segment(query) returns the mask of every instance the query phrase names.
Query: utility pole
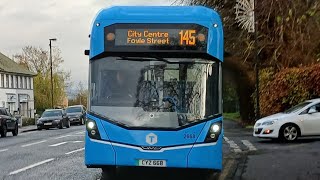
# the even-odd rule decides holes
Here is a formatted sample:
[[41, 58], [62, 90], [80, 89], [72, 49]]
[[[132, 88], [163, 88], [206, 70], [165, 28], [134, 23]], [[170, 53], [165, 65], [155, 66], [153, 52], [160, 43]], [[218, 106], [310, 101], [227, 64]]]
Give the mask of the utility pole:
[[54, 38], [51, 38], [53, 39], [49, 39], [50, 55], [50, 69], [51, 77], [50, 75], [51, 79], [51, 108], [54, 109], [53, 96], [54, 96], [53, 93], [54, 95], [53, 88], [53, 69], [52, 54], [52, 46], [51, 41], [55, 41], [58, 39]]

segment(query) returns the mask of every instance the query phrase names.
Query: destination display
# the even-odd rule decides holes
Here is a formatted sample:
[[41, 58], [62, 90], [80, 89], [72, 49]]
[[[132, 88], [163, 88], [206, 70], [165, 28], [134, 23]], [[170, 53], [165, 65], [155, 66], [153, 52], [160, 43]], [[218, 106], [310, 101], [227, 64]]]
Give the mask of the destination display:
[[146, 51], [151, 50], [185, 50], [202, 51], [206, 51], [208, 35], [208, 29], [202, 26], [193, 24], [117, 24], [105, 27], [105, 47], [106, 51], [119, 50], [126, 48], [125, 50], [133, 50], [135, 49], [139, 51], [142, 50]]

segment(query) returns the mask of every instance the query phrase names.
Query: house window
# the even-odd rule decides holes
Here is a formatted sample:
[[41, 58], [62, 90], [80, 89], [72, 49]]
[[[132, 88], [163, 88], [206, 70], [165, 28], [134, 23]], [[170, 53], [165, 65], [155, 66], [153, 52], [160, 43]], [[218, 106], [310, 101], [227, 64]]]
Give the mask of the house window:
[[18, 77], [20, 76], [15, 76], [15, 88], [19, 88], [19, 87], [18, 84], [19, 86], [18, 81]]
[[6, 74], [6, 88], [9, 88], [9, 76], [10, 75]]
[[11, 83], [11, 88], [14, 88], [14, 80], [13, 75], [10, 75], [11, 82], [10, 85]]
[[24, 88], [27, 89], [28, 85], [27, 87], [27, 83], [28, 77], [25, 77], [24, 80]]
[[4, 74], [1, 74], [1, 87], [4, 87]]
[[31, 82], [31, 77], [29, 77], [29, 87], [27, 88], [31, 89], [31, 85], [32, 81]]
[[31, 89], [35, 88], [33, 86], [33, 77], [30, 78], [30, 85], [31, 83], [30, 87], [31, 85], [30, 89]]
[[23, 78], [24, 77], [20, 76], [20, 84], [19, 88], [23, 88]]

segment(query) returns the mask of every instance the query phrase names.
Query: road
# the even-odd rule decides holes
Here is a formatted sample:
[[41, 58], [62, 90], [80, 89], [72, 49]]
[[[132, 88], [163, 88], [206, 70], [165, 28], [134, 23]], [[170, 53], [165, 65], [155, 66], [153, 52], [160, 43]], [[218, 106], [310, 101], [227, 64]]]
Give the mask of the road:
[[[205, 178], [202, 171], [190, 170], [186, 171], [184, 170], [150, 169], [146, 168], [136, 169], [120, 169], [120, 175], [119, 179], [176, 179], [192, 180], [211, 179], [243, 179], [247, 180], [262, 179], [288, 179], [293, 180], [297, 179], [320, 180], [320, 158], [319, 154], [320, 144], [320, 138], [311, 138], [299, 140], [298, 142], [289, 144], [257, 139], [252, 137], [251, 132], [241, 128], [238, 124], [231, 121], [225, 121], [224, 126], [225, 130], [224, 145], [224, 168], [222, 172], [210, 178]], [[17, 137], [13, 137], [10, 132], [8, 138], [0, 138], [0, 179], [10, 180], [29, 179], [86, 179], [93, 180], [102, 179], [100, 169], [88, 169], [84, 166], [83, 155], [85, 126], [73, 126], [69, 129], [58, 129], [35, 131], [20, 133]]]
[[[226, 141], [232, 152], [232, 170], [227, 172], [228, 175], [226, 179], [260, 180], [288, 180], [286, 179], [295, 180], [320, 180], [320, 137], [300, 138], [296, 143], [286, 143], [269, 140], [253, 138], [252, 132], [241, 128], [231, 121], [225, 121], [226, 128], [225, 135], [229, 141]], [[231, 141], [235, 144], [229, 142]]]
[[8, 137], [4, 138], [0, 138], [0, 179], [12, 180], [25, 179], [98, 179], [94, 177], [101, 172], [98, 170], [92, 169], [88, 169], [84, 166], [83, 159], [84, 136], [85, 130], [85, 126], [73, 126], [69, 129], [57, 129], [37, 131], [22, 133], [15, 137], [8, 133]]

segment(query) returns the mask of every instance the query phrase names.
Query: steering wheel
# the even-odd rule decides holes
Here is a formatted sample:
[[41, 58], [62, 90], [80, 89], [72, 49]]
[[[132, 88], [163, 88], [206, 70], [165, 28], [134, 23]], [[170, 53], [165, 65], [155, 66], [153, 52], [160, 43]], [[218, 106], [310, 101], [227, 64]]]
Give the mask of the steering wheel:
[[169, 102], [172, 106], [173, 113], [174, 112], [176, 112], [178, 108], [177, 107], [177, 103], [178, 105], [177, 99], [175, 97], [167, 96], [168, 97], [164, 97], [163, 100], [164, 101], [165, 101]]

